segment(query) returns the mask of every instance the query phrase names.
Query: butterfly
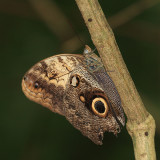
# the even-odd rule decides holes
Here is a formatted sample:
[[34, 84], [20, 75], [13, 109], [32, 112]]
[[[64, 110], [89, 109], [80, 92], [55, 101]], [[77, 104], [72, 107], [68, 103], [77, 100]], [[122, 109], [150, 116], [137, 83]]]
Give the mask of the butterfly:
[[68, 121], [85, 136], [92, 140], [96, 144], [101, 145], [103, 138], [105, 132], [113, 132], [116, 136], [121, 130], [121, 126], [125, 126], [125, 118], [123, 109], [121, 104], [121, 100], [117, 90], [112, 80], [107, 73], [104, 67], [100, 58], [86, 45], [83, 55], [79, 54], [62, 54], [53, 56], [45, 59], [39, 62], [32, 67], [24, 76], [22, 80], [22, 89], [24, 93], [29, 99], [46, 107], [52, 111], [61, 115], [65, 116]]

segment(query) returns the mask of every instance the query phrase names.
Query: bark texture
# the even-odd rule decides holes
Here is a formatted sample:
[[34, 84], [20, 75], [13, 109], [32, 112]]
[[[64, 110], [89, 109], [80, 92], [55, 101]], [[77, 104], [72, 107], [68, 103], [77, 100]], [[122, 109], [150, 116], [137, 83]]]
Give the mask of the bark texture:
[[105, 17], [98, 0], [76, 0], [76, 2], [87, 26], [91, 36], [91, 38], [99, 53], [104, 65], [107, 70], [111, 70], [115, 72], [108, 72], [108, 73], [114, 82], [121, 97], [122, 103], [123, 108], [127, 117], [127, 129], [129, 133], [132, 138], [134, 148], [135, 158], [137, 160], [155, 160], [156, 158], [154, 143], [155, 127], [155, 122], [152, 116], [147, 112], [141, 99], [137, 91], [133, 81], [128, 71], [116, 42], [114, 35]]

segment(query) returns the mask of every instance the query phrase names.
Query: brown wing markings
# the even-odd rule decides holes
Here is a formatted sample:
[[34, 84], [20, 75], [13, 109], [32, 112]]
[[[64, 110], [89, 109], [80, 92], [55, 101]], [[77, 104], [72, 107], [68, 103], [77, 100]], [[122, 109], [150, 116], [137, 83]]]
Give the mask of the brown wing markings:
[[[66, 55], [68, 54], [62, 54], [58, 56], [54, 56], [57, 57], [58, 57], [58, 62], [62, 64], [62, 68], [63, 66], [66, 70], [64, 73], [59, 70], [52, 70], [46, 74], [47, 78], [50, 80], [57, 79], [57, 82], [61, 81], [58, 79], [66, 75], [71, 73], [74, 67], [75, 67], [79, 64], [77, 63], [81, 63], [83, 58], [84, 58], [83, 55], [74, 55], [74, 56], [70, 54]], [[69, 63], [70, 61], [71, 66], [70, 66], [65, 62], [61, 56], [66, 56], [66, 57], [68, 61]], [[53, 62], [52, 65], [55, 65]], [[74, 63], [71, 63], [72, 62]]]

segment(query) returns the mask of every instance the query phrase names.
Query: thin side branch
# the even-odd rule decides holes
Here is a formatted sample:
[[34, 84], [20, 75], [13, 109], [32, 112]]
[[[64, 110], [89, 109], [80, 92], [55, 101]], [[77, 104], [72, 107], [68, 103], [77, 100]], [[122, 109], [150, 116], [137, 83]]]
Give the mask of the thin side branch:
[[107, 20], [109, 21], [111, 26], [113, 27], [111, 28], [116, 28], [125, 24], [132, 19], [138, 15], [139, 15], [146, 10], [152, 7], [158, 3], [160, 3], [160, 1], [158, 0], [139, 0], [122, 10], [117, 13]]
[[111, 29], [97, 0], [75, 0], [80, 10], [91, 36], [91, 38], [99, 53], [101, 57], [106, 70], [114, 70], [114, 72], [108, 72], [108, 73], [114, 82], [117, 88], [122, 100], [122, 105], [127, 116], [127, 127], [128, 131], [132, 138], [134, 147], [135, 155], [135, 159], [140, 160], [156, 160], [154, 145], [155, 123], [153, 118], [146, 110], [133, 82], [125, 64], [115, 40], [114, 35]]

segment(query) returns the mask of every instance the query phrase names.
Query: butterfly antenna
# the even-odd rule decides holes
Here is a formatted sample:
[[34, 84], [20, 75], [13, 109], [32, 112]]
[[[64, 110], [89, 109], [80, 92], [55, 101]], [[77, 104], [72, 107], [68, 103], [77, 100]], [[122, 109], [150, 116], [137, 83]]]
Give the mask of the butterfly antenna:
[[94, 52], [98, 49], [96, 47], [92, 52]]
[[77, 31], [73, 26], [73, 25], [69, 19], [67, 19], [68, 23], [74, 32], [77, 38], [81, 43], [84, 47], [85, 45], [84, 41], [80, 38], [80, 35]]

